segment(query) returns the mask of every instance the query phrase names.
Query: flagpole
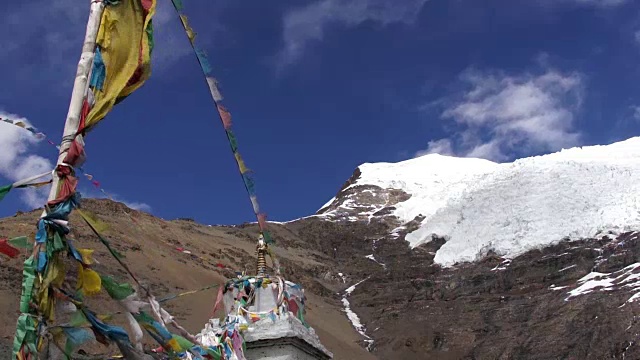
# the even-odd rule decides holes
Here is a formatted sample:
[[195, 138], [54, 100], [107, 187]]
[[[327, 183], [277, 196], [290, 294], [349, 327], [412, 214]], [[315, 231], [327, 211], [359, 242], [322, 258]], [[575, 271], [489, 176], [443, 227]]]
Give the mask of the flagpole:
[[[87, 90], [90, 72], [93, 65], [97, 35], [100, 24], [104, 6], [103, 0], [91, 0], [90, 12], [83, 45], [82, 52], [78, 65], [67, 116], [65, 124], [57, 162], [57, 166], [63, 164], [64, 158], [76, 136], [80, 121], [83, 103]], [[54, 170], [52, 185], [48, 199], [48, 201], [54, 200], [58, 194], [58, 187], [60, 179]], [[43, 217], [46, 213], [46, 208], [43, 214]]]
[[[104, 7], [103, 0], [91, 0], [90, 10], [81, 56], [78, 65], [67, 115], [64, 127], [62, 140], [60, 144], [59, 153], [56, 165], [56, 170], [53, 171], [52, 178], [52, 184], [48, 198], [48, 201], [56, 199], [58, 195], [58, 190], [60, 182], [60, 178], [57, 174], [57, 170], [58, 166], [69, 166], [68, 164], [64, 164], [64, 160], [74, 140], [83, 142], [81, 134], [77, 139], [77, 133], [80, 122], [83, 104], [88, 88], [89, 78], [93, 64], [96, 42]], [[48, 358], [49, 354], [49, 347], [44, 347], [37, 350], [40, 357]], [[20, 319], [30, 315], [22, 313], [18, 322], [14, 343], [18, 338], [20, 329]], [[35, 256], [42, 244], [35, 243], [33, 252]], [[37, 327], [37, 337], [36, 344], [42, 339], [39, 327]], [[12, 357], [14, 360], [17, 356], [17, 350], [14, 346]], [[47, 216], [47, 209], [46, 205], [41, 217]], [[20, 351], [29, 344], [22, 343], [20, 347]]]

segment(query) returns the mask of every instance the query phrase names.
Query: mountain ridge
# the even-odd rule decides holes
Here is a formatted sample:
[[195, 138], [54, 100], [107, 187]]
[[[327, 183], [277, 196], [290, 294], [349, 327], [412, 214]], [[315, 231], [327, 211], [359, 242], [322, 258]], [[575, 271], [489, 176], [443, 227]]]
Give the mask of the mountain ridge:
[[[640, 203], [635, 196], [640, 190], [633, 179], [640, 176], [640, 137], [634, 137], [617, 143], [564, 149], [555, 153], [531, 157], [500, 164], [481, 159], [459, 158], [434, 154], [395, 163], [366, 163], [359, 166], [335, 196], [317, 212], [317, 216], [344, 221], [370, 220], [373, 216], [394, 224], [399, 228], [421, 217], [420, 226], [405, 237], [413, 247], [428, 241], [435, 236], [449, 239], [436, 257], [436, 262], [447, 267], [457, 262], [481, 259], [487, 251], [491, 250], [501, 255], [514, 257], [538, 246], [547, 246], [568, 236], [573, 239], [597, 236], [602, 231], [616, 230], [620, 232], [640, 228]], [[557, 214], [571, 218], [564, 222]], [[587, 197], [595, 189], [597, 194]]]

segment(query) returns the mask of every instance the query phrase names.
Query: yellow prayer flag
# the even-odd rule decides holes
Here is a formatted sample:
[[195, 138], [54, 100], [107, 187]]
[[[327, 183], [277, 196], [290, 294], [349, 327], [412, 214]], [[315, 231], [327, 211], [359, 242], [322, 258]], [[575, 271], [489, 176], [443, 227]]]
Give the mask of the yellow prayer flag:
[[[102, 233], [108, 229], [108, 225], [97, 218], [97, 216], [88, 212], [85, 210], [76, 209], [76, 212], [94, 228], [98, 233]], [[84, 253], [83, 255], [83, 261], [84, 259]]]
[[78, 266], [78, 280], [76, 288], [82, 291], [86, 295], [93, 295], [98, 293], [101, 289], [101, 279], [98, 273], [91, 269], [85, 268], [80, 264]]
[[234, 155], [239, 167], [241, 173], [244, 174], [249, 170], [246, 166], [246, 165], [240, 154], [236, 152]]
[[94, 89], [95, 103], [85, 121], [85, 131], [89, 130], [105, 117], [112, 107], [141, 86], [149, 77], [151, 72], [150, 63], [151, 51], [153, 47], [153, 40], [151, 19], [155, 13], [156, 0], [130, 0], [108, 5], [104, 9], [97, 38], [105, 68], [105, 78], [102, 90]]
[[191, 43], [193, 43], [196, 35], [192, 28], [190, 26], [187, 19], [186, 15], [180, 15], [180, 19], [187, 33], [189, 39]]
[[84, 264], [89, 265], [93, 263], [93, 259], [92, 255], [94, 251], [93, 249], [77, 249], [78, 253], [80, 253], [82, 257], [82, 260]]

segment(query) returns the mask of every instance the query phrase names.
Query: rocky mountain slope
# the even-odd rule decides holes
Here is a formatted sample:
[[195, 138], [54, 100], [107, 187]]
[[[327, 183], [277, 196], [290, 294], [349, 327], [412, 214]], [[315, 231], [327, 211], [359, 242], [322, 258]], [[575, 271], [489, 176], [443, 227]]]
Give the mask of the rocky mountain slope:
[[435, 262], [444, 266], [481, 259], [490, 251], [511, 257], [567, 237], [574, 239], [589, 237], [608, 230], [620, 232], [640, 227], [640, 203], [636, 195], [640, 190], [640, 184], [636, 180], [640, 174], [640, 137], [609, 145], [575, 148], [548, 155], [522, 159], [509, 163], [499, 164], [480, 159], [457, 158], [433, 154], [393, 164], [383, 163], [361, 165], [337, 195], [318, 212], [328, 218], [355, 221], [376, 219], [398, 224], [398, 230], [414, 222], [418, 223], [416, 230], [408, 232], [405, 239], [414, 247], [431, 240], [432, 235], [447, 237], [447, 242], [436, 254]]
[[435, 154], [394, 164], [365, 164], [359, 167], [334, 198], [319, 210], [313, 221], [338, 223], [346, 228], [361, 227], [363, 232], [337, 253], [344, 270], [353, 277], [351, 284], [359, 284], [348, 295], [349, 309], [357, 314], [363, 338], [379, 358], [434, 359], [573, 359], [640, 358], [636, 321], [638, 290], [638, 235], [635, 231], [640, 229], [637, 177], [640, 173], [640, 137], [610, 145], [578, 148], [504, 164], [497, 164], [477, 159], [459, 159]]
[[[606, 146], [575, 149], [507, 164], [431, 155], [395, 164], [366, 164], [359, 167], [335, 197], [314, 215], [285, 223], [271, 223], [277, 242], [276, 250], [287, 278], [305, 285], [310, 298], [308, 321], [338, 359], [640, 359], [639, 331], [640, 263], [640, 224], [636, 179], [640, 173], [640, 138]], [[107, 235], [133, 268], [160, 295], [198, 288], [234, 274], [218, 266], [253, 269], [255, 223], [232, 226], [203, 226], [187, 219], [166, 221], [106, 200], [85, 200], [85, 207], [109, 225]], [[0, 259], [0, 335], [9, 343], [15, 322], [20, 282], [20, 261]], [[210, 315], [214, 290], [178, 299], [169, 308], [192, 331], [197, 331]], [[76, 216], [72, 236], [95, 251], [101, 270], [124, 277]], [[37, 211], [0, 220], [0, 236], [33, 235]], [[95, 299], [99, 307], [109, 308], [105, 299]]]
[[[250, 224], [238, 226], [210, 226], [198, 224], [188, 219], [166, 221], [138, 211], [129, 209], [123, 204], [105, 200], [84, 199], [83, 209], [92, 213], [108, 227], [105, 233], [117, 251], [125, 255], [125, 260], [137, 277], [148, 284], [155, 295], [161, 297], [224, 282], [227, 278], [235, 276], [234, 270], [255, 269], [255, 241], [258, 228]], [[332, 295], [341, 290], [344, 284], [327, 276], [335, 265], [334, 259], [313, 247], [302, 247], [303, 242], [295, 233], [284, 227], [274, 226], [274, 234], [280, 244], [276, 251], [286, 278], [305, 285], [309, 297], [307, 319], [326, 346], [337, 358], [376, 359], [357, 343], [361, 338], [344, 315], [339, 297]], [[11, 345], [17, 317], [22, 275], [22, 258], [12, 259], [0, 255], [0, 350], [0, 359], [9, 359], [8, 350]], [[213, 289], [182, 297], [168, 303], [167, 309], [192, 333], [199, 332], [211, 315], [217, 291]], [[95, 249], [94, 257], [99, 263], [94, 266], [98, 272], [112, 275], [123, 281], [131, 281], [77, 214], [72, 213], [71, 220], [72, 230], [71, 237], [76, 239], [78, 247]], [[34, 211], [27, 213], [19, 213], [12, 217], [0, 219], [0, 237], [35, 236], [35, 222], [42, 211]], [[104, 295], [90, 299], [91, 307], [104, 314], [112, 313], [121, 310]], [[98, 348], [98, 352], [118, 350]], [[114, 320], [117, 324], [121, 320], [117, 315]], [[157, 346], [148, 337], [149, 345]]]

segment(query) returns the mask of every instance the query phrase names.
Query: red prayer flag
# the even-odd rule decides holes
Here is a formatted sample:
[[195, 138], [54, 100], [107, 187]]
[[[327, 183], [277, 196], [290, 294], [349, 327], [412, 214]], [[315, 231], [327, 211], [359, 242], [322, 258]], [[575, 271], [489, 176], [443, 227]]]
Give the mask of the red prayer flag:
[[299, 309], [297, 302], [293, 299], [288, 299], [289, 311], [293, 313], [296, 317]]
[[218, 104], [217, 108], [218, 108], [221, 119], [222, 119], [223, 125], [225, 129], [226, 130], [230, 129], [232, 124], [231, 115], [223, 105], [219, 104]]
[[10, 245], [7, 241], [7, 239], [0, 239], [0, 253], [4, 254], [12, 258], [15, 258], [20, 254], [20, 250]]
[[266, 214], [262, 213], [261, 213], [257, 215], [259, 227], [261, 230], [265, 230], [266, 228]]
[[211, 317], [213, 317], [216, 311], [222, 302], [223, 300], [223, 285], [220, 285], [217, 294], [216, 299], [213, 310], [212, 309]]

